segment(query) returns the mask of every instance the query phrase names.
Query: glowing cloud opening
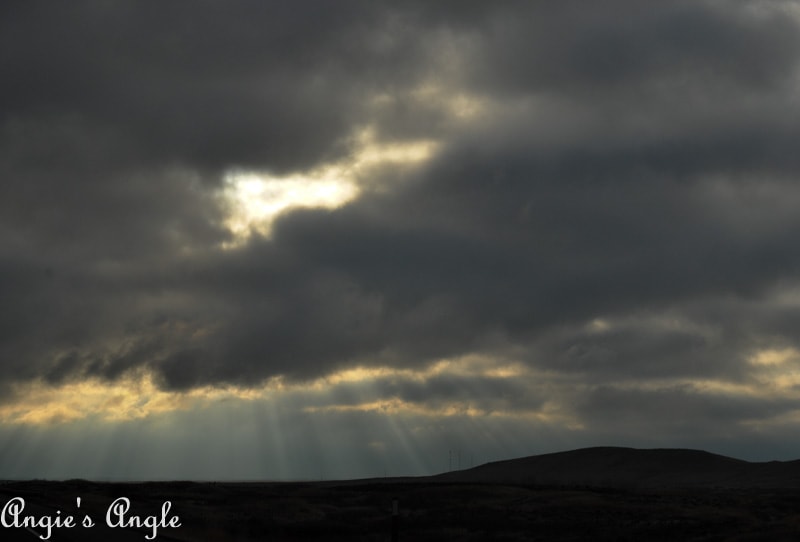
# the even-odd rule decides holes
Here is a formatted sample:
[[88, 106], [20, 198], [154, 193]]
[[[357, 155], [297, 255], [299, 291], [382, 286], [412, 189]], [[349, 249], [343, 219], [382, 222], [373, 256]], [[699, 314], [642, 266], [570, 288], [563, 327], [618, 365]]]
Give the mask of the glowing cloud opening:
[[360, 193], [360, 182], [369, 169], [388, 164], [400, 166], [417, 164], [429, 158], [437, 146], [433, 140], [423, 140], [398, 143], [380, 143], [376, 141], [374, 129], [366, 128], [357, 132], [353, 139], [355, 151], [348, 159], [324, 165], [311, 170], [280, 176], [266, 172], [243, 170], [231, 170], [225, 176], [220, 196], [229, 213], [225, 225], [233, 236], [233, 240], [223, 244], [222, 248], [231, 249], [243, 245], [253, 234], [268, 236], [273, 222], [281, 213], [294, 208], [320, 208], [335, 209], [355, 199]]
[[232, 172], [225, 179], [223, 197], [231, 212], [225, 224], [234, 236], [235, 240], [222, 248], [232, 248], [245, 242], [253, 232], [263, 235], [269, 234], [271, 224], [277, 216], [288, 209], [302, 207], [336, 208], [355, 198], [358, 193], [357, 187], [354, 183], [336, 176], [336, 171], [333, 169], [306, 176], [275, 177], [251, 172]]

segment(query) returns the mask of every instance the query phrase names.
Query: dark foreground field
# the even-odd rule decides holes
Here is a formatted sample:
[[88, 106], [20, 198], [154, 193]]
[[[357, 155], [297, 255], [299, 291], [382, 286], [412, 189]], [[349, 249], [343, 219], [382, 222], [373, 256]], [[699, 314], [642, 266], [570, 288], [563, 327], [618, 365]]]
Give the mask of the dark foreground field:
[[[0, 486], [0, 495], [6, 502], [15, 497], [26, 499], [26, 513], [36, 516], [91, 516], [96, 526], [56, 529], [51, 541], [133, 541], [154, 535], [152, 528], [136, 530], [118, 528], [119, 519], [106, 520], [108, 507], [121, 496], [130, 500], [130, 508], [124, 515], [126, 521], [133, 515], [169, 523], [170, 518], [161, 519], [165, 501], [172, 503], [168, 516], [178, 515], [180, 528], [158, 528], [156, 540], [209, 541], [390, 541], [394, 521], [401, 541], [689, 541], [800, 541], [800, 461], [749, 462], [696, 450], [597, 447], [488, 463], [474, 468], [428, 477], [297, 483], [208, 483], [174, 482], [117, 484], [80, 481], [58, 482], [12, 482]], [[2, 528], [3, 541], [36, 540], [36, 536], [24, 528]], [[392, 516], [394, 500], [399, 504], [396, 520]]]
[[[172, 501], [172, 512], [180, 517], [181, 528], [159, 530], [157, 540], [214, 541], [281, 541], [285, 540], [366, 541], [390, 540], [392, 499], [399, 499], [399, 540], [420, 541], [627, 540], [741, 541], [752, 540], [776, 541], [800, 539], [800, 489], [701, 489], [683, 490], [566, 488], [420, 481], [382, 480], [340, 483], [159, 483], [127, 484], [83, 482], [15, 482], [0, 486], [3, 505], [13, 496], [23, 497], [35, 513], [87, 514], [104, 524], [106, 509], [116, 497], [129, 497], [133, 514], [159, 516], [163, 501]], [[76, 528], [55, 530], [52, 540], [95, 540], [101, 530]], [[0, 527], [4, 540], [13, 530]], [[76, 508], [76, 497], [83, 498], [79, 512]], [[135, 533], [142, 541], [148, 530]], [[12, 533], [16, 536], [26, 539], [25, 533]]]

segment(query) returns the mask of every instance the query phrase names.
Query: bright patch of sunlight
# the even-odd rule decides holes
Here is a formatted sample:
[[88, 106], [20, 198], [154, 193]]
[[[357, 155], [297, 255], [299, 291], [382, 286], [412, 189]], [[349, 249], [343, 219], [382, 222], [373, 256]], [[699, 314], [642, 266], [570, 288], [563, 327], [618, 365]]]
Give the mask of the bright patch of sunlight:
[[800, 352], [794, 348], [782, 348], [780, 349], [765, 349], [757, 352], [749, 358], [749, 362], [754, 365], [761, 366], [777, 366], [786, 364], [788, 361], [800, 359]]
[[224, 223], [233, 236], [233, 240], [223, 245], [226, 250], [244, 245], [253, 233], [268, 236], [273, 222], [281, 213], [294, 208], [337, 208], [356, 198], [359, 194], [362, 179], [370, 169], [389, 164], [400, 166], [416, 164], [429, 158], [435, 150], [436, 144], [433, 140], [420, 140], [397, 143], [380, 143], [375, 140], [374, 130], [364, 128], [353, 139], [354, 152], [346, 159], [309, 170], [286, 175], [273, 175], [268, 172], [233, 170], [225, 175], [221, 197], [229, 214]]
[[230, 246], [224, 248], [231, 248], [245, 241], [254, 231], [264, 235], [268, 234], [272, 221], [285, 210], [297, 207], [335, 208], [353, 199], [357, 194], [356, 185], [336, 176], [336, 171], [322, 171], [308, 177], [293, 176], [280, 178], [249, 172], [235, 172], [228, 175], [225, 179], [224, 197], [227, 201], [230, 212], [226, 225], [237, 240]]
[[103, 421], [120, 421], [145, 418], [151, 415], [194, 408], [216, 401], [231, 399], [251, 400], [264, 397], [265, 389], [254, 390], [233, 388], [198, 388], [184, 392], [171, 392], [158, 389], [150, 375], [142, 374], [113, 382], [89, 380], [52, 386], [39, 381], [17, 386], [14, 393], [19, 399], [0, 406], [0, 422], [38, 425], [52, 423], [58, 423], [93, 417]]
[[433, 363], [424, 369], [402, 369], [387, 367], [358, 367], [342, 370], [323, 377], [309, 384], [313, 389], [321, 389], [344, 382], [349, 383], [366, 382], [380, 378], [397, 378], [416, 381], [423, 381], [434, 376], [445, 375], [496, 378], [511, 378], [531, 375], [529, 369], [520, 363], [512, 362], [501, 362], [489, 357], [472, 354], [463, 356], [443, 359]]

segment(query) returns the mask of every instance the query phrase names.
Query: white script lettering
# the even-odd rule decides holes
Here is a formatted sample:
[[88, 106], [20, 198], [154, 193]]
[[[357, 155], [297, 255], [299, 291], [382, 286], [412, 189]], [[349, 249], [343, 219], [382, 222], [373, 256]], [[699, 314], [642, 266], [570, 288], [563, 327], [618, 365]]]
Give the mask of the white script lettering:
[[109, 527], [114, 528], [141, 528], [143, 527], [151, 529], [151, 534], [144, 537], [148, 540], [154, 540], [157, 535], [158, 528], [176, 528], [181, 526], [179, 516], [169, 516], [169, 512], [172, 506], [170, 501], [163, 502], [160, 518], [156, 516], [147, 516], [143, 517], [135, 515], [128, 515], [130, 508], [130, 500], [125, 497], [120, 497], [113, 502], [109, 507], [106, 514], [106, 522]]
[[3, 508], [0, 518], [0, 522], [2, 526], [7, 528], [11, 527], [32, 529], [36, 528], [46, 530], [45, 534], [38, 536], [43, 540], [49, 540], [52, 534], [52, 528], [71, 528], [75, 527], [75, 521], [73, 516], [61, 517], [61, 510], [58, 511], [55, 517], [44, 515], [38, 518], [32, 515], [24, 516], [23, 512], [25, 508], [25, 500], [19, 497], [15, 497], [8, 501]]

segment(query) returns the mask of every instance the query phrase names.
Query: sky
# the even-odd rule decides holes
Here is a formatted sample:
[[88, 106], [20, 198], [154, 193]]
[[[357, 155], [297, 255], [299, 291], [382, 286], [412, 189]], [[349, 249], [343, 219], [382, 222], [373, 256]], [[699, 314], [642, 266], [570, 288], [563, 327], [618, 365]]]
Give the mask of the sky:
[[800, 459], [800, 2], [788, 0], [444, 1], [93, 1], [10, 1], [0, 3], [0, 444], [0, 478], [183, 479], [320, 479], [430, 474], [500, 459], [600, 445], [700, 448], [748, 460]]

